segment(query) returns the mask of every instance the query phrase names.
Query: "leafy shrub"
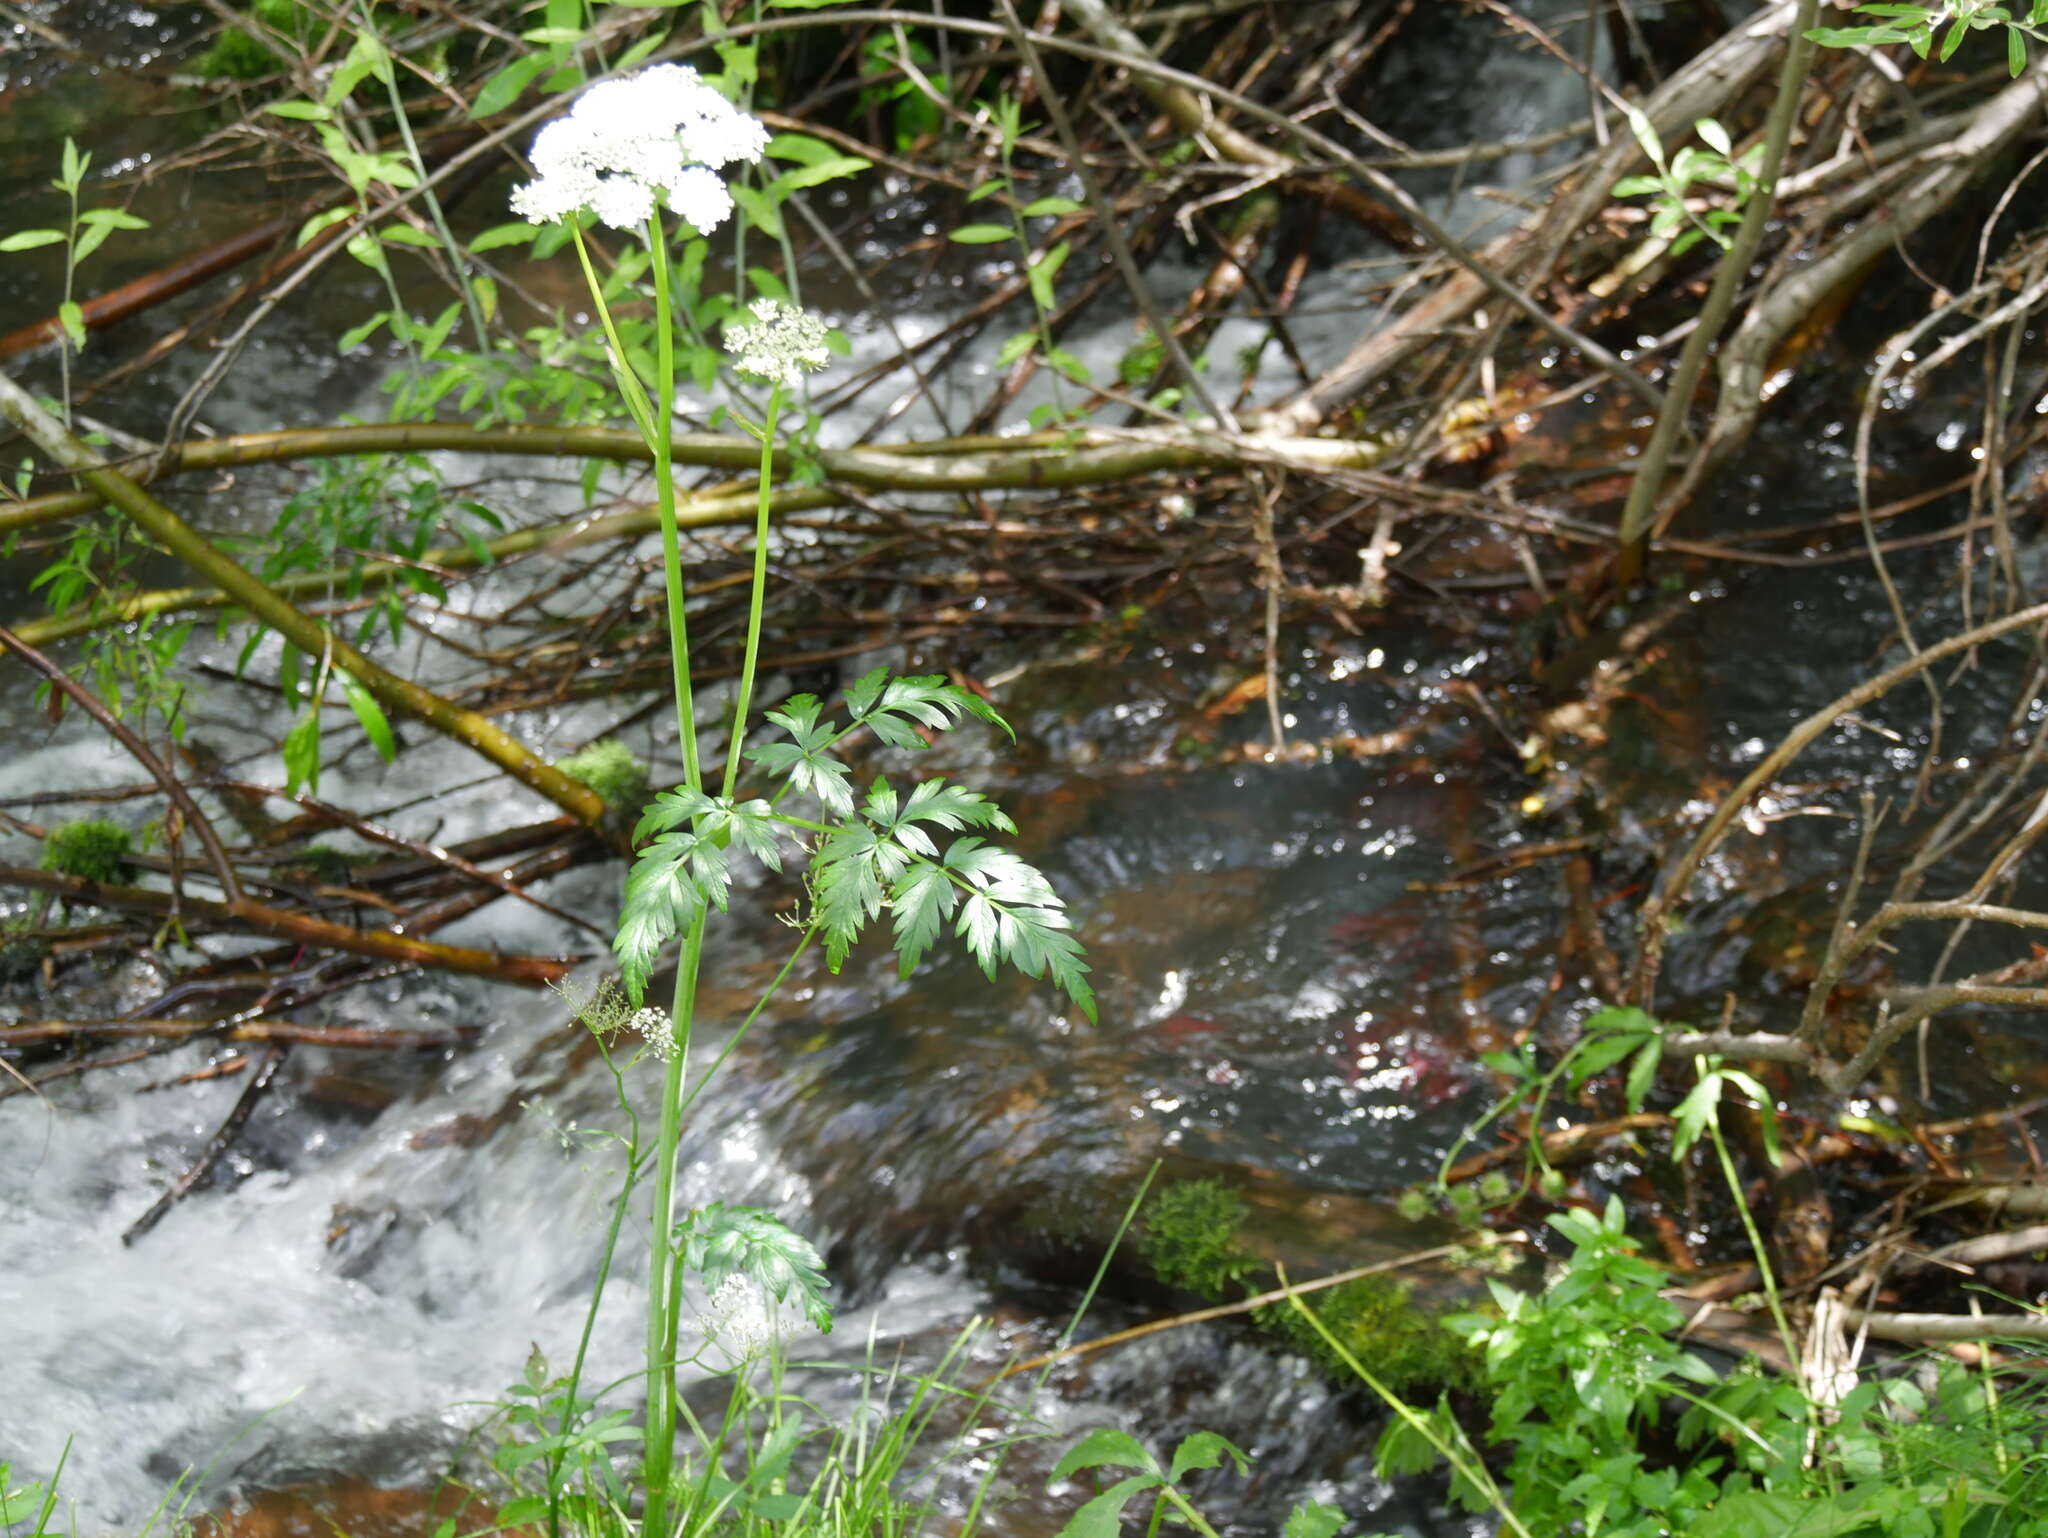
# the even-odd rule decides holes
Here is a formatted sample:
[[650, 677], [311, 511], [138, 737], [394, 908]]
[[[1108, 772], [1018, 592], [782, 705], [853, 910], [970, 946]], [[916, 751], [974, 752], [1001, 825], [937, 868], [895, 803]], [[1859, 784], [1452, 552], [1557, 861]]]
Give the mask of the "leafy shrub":
[[1445, 1323], [1482, 1350], [1485, 1389], [1493, 1398], [1488, 1440], [1507, 1451], [1503, 1496], [1443, 1406], [1426, 1416], [1402, 1405], [1380, 1441], [1379, 1470], [1386, 1477], [1420, 1472], [1451, 1453], [1453, 1496], [1474, 1510], [1493, 1508], [1516, 1535], [1585, 1534], [1589, 1538], [1660, 1538], [1667, 1534], [1711, 1534], [1718, 1538], [2039, 1538], [2048, 1535], [2048, 1407], [2038, 1386], [2003, 1384], [1945, 1357], [1921, 1362], [1905, 1377], [1896, 1366], [1873, 1370], [1834, 1407], [1811, 1401], [1796, 1381], [1750, 1362], [1726, 1372], [1684, 1348], [1677, 1334], [1683, 1316], [1659, 1294], [1664, 1277], [1636, 1255], [1618, 1199], [1599, 1214], [1574, 1209], [1549, 1220], [1576, 1248], [1546, 1290], [1531, 1295], [1494, 1283], [1498, 1314], [1461, 1316]]

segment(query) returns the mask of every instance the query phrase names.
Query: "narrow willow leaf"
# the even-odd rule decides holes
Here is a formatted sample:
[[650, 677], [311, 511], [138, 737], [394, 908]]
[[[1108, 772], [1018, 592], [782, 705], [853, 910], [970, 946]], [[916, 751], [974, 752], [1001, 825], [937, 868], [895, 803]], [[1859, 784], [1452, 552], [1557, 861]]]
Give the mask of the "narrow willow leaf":
[[335, 672], [342, 684], [349, 705], [374, 748], [387, 763], [394, 762], [398, 751], [395, 735], [380, 703], [368, 689], [345, 670], [337, 668]]
[[1637, 1052], [1626, 1076], [1624, 1091], [1626, 1106], [1631, 1113], [1640, 1112], [1650, 1090], [1654, 1085], [1662, 1054], [1663, 1040], [1661, 1036], [1652, 1036]]
[[293, 796], [302, 784], [314, 795], [318, 792], [320, 765], [320, 725], [317, 705], [310, 702], [283, 739], [282, 750], [287, 781], [286, 793]]

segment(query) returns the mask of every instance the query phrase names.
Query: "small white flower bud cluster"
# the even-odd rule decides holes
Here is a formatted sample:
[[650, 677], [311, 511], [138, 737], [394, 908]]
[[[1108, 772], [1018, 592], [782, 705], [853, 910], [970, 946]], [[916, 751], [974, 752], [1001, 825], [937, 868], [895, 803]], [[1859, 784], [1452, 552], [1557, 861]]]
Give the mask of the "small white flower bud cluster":
[[706, 1311], [697, 1317], [697, 1325], [707, 1340], [716, 1342], [737, 1359], [743, 1360], [753, 1356], [767, 1345], [773, 1333], [773, 1319], [762, 1290], [744, 1274], [734, 1273], [726, 1278], [710, 1297]]
[[671, 1019], [665, 1011], [652, 1007], [645, 1007], [634, 1013], [628, 1022], [629, 1028], [640, 1034], [653, 1053], [665, 1062], [674, 1058], [677, 1051], [677, 1043]]
[[580, 96], [569, 114], [546, 125], [536, 138], [530, 155], [539, 177], [515, 190], [510, 205], [520, 217], [536, 223], [554, 222], [586, 208], [614, 229], [644, 227], [660, 200], [703, 234], [729, 219], [734, 205], [718, 169], [734, 162], [758, 162], [767, 144], [767, 131], [757, 119], [739, 110], [686, 66], [659, 65], [625, 78], [601, 83]]
[[740, 372], [769, 383], [793, 387], [800, 383], [805, 372], [827, 368], [832, 358], [826, 345], [827, 329], [823, 321], [803, 310], [768, 297], [755, 301], [750, 308], [753, 324], [729, 324], [726, 331], [726, 351]]

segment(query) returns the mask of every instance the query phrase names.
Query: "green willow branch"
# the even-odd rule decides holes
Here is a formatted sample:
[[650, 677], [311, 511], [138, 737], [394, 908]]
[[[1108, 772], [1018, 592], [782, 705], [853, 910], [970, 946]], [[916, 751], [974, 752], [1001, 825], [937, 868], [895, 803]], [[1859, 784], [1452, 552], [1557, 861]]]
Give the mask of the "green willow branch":
[[[92, 451], [70, 434], [37, 400], [7, 376], [0, 373], [0, 408], [49, 459], [70, 469], [85, 486], [245, 610], [311, 657], [328, 653], [388, 709], [410, 716], [472, 749], [588, 826], [600, 826], [606, 805], [596, 793], [546, 762], [483, 716], [461, 708], [413, 682], [390, 673], [293, 606], [125, 475], [99, 465]], [[16, 632], [32, 646], [40, 641], [26, 625]]]
[[1701, 371], [1746, 279], [1776, 207], [1778, 182], [1802, 94], [1800, 90], [1814, 46], [1807, 36], [1817, 23], [1819, 0], [1804, 0], [1791, 27], [1776, 96], [1766, 123], [1763, 158], [1742, 221], [1725, 254], [1667, 386], [1652, 436], [1639, 462], [1619, 524], [1620, 547], [1614, 568], [1617, 587], [1626, 587], [1641, 575], [1652, 519], [1679, 434], [1685, 424]]
[[[833, 480], [855, 486], [908, 493], [1046, 490], [1113, 482], [1165, 471], [1192, 471], [1245, 463], [1245, 447], [1193, 431], [1086, 432], [1010, 438], [980, 436], [885, 448], [822, 451], [818, 457]], [[610, 429], [496, 429], [398, 425], [296, 430], [188, 443], [168, 458], [173, 468], [198, 470], [375, 452], [450, 451], [647, 461], [652, 453], [636, 433]], [[268, 585], [278, 596], [327, 592], [346, 583], [365, 590], [399, 578], [420, 566], [459, 571], [545, 548], [564, 549], [660, 531], [659, 510], [648, 506], [516, 531], [482, 544], [430, 548], [409, 564], [372, 560], [355, 569], [331, 569], [288, 575]], [[153, 590], [15, 627], [32, 646], [165, 613], [234, 607], [239, 600], [217, 586]], [[1263, 459], [1311, 473], [1372, 468], [1387, 452], [1377, 442], [1302, 438], [1253, 439]], [[685, 495], [675, 511], [678, 529], [747, 525], [759, 516], [758, 482]], [[676, 464], [757, 471], [764, 457], [760, 445], [746, 438], [692, 433], [674, 438]], [[106, 499], [86, 491], [37, 497], [0, 511], [0, 533], [89, 511]], [[770, 493], [770, 513], [779, 516], [843, 505], [849, 500], [831, 487], [781, 486]], [[788, 454], [774, 455], [777, 474], [788, 470]]]
[[[1236, 443], [1191, 429], [1086, 430], [1017, 436], [979, 435], [890, 446], [819, 450], [814, 457], [829, 479], [869, 489], [900, 492], [1064, 488], [1160, 472], [1234, 465], [1253, 460], [1307, 473], [1372, 469], [1384, 460], [1388, 449], [1374, 441], [1274, 436]], [[168, 473], [209, 471], [296, 460], [391, 452], [454, 452], [651, 462], [654, 453], [637, 431], [607, 428], [473, 427], [444, 424], [375, 424], [279, 431], [186, 442], [168, 447], [158, 460]], [[763, 454], [755, 439], [737, 435], [690, 433], [671, 437], [675, 465], [747, 473], [757, 471]], [[0, 507], [0, 536], [93, 510], [108, 499], [83, 491], [47, 494]], [[788, 450], [776, 450], [772, 467], [777, 478], [791, 474], [795, 464]], [[751, 515], [755, 503], [749, 486], [743, 506]]]

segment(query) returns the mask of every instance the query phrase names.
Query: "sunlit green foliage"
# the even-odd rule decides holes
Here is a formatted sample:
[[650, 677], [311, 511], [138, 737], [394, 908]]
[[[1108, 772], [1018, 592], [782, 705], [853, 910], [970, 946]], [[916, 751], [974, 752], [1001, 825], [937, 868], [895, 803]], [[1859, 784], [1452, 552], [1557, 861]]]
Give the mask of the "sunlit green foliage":
[[1464, 1477], [1483, 1466], [1459, 1425], [1448, 1413], [1396, 1415], [1381, 1439], [1378, 1464], [1386, 1477], [1418, 1473], [1438, 1463], [1446, 1448], [1457, 1455], [1452, 1495], [1473, 1510], [1493, 1509], [1516, 1534], [1584, 1533], [1590, 1538], [1656, 1538], [1677, 1532], [1753, 1538], [2036, 1538], [2048, 1533], [2048, 1405], [2038, 1387], [2004, 1384], [1944, 1357], [1905, 1375], [1896, 1368], [1871, 1370], [1836, 1406], [1818, 1405], [1792, 1379], [1751, 1364], [1731, 1372], [1705, 1360], [1682, 1341], [1679, 1310], [1660, 1295], [1664, 1275], [1637, 1256], [1618, 1200], [1602, 1213], [1571, 1210], [1549, 1220], [1575, 1249], [1544, 1290], [1534, 1294], [1495, 1284], [1496, 1312], [1455, 1317], [1447, 1324], [1479, 1348], [1491, 1411], [1487, 1439], [1506, 1453], [1506, 1497], [1486, 1479]]
[[[798, 694], [765, 718], [790, 738], [749, 749], [745, 757], [783, 782], [770, 799], [719, 797], [685, 787], [656, 796], [633, 833], [644, 845], [630, 874], [614, 950], [636, 1003], [661, 949], [707, 910], [727, 908], [735, 849], [777, 872], [799, 836], [809, 836], [807, 883], [812, 901], [811, 921], [825, 940], [828, 963], [836, 972], [869, 922], [889, 913], [900, 968], [907, 977], [949, 924], [988, 975], [1005, 962], [1031, 977], [1049, 976], [1092, 1021], [1095, 1001], [1063, 904], [1038, 870], [968, 828], [1015, 834], [1015, 824], [982, 794], [933, 779], [918, 784], [904, 797], [884, 778], [873, 780], [857, 803], [848, 765], [836, 755], [841, 743], [863, 728], [894, 748], [923, 749], [928, 737], [970, 717], [1009, 729], [980, 696], [936, 676], [896, 678], [877, 668], [846, 690], [847, 723], [827, 721], [817, 697]], [[787, 796], [814, 802], [823, 821], [779, 810]], [[941, 849], [943, 834], [962, 834]]]

